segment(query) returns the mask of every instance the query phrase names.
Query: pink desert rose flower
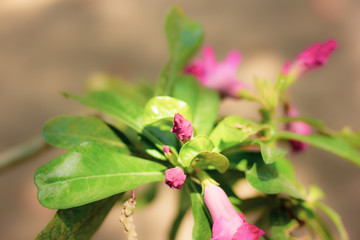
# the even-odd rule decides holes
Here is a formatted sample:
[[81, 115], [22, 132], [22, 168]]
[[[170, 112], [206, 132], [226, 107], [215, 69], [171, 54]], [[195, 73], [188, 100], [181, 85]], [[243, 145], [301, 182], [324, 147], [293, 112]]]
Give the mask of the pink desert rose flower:
[[236, 74], [238, 66], [240, 63], [242, 58], [239, 52], [234, 50], [229, 52], [227, 56], [224, 61], [218, 63], [216, 60], [213, 49], [207, 46], [202, 49], [202, 58], [194, 60], [192, 63], [185, 68], [185, 72], [195, 76], [202, 85], [206, 87], [214, 89], [226, 96], [238, 97], [239, 91], [245, 88], [247, 88], [245, 84], [237, 80]]
[[265, 234], [265, 232], [254, 225], [251, 224], [246, 221], [245, 216], [241, 213], [237, 213], [236, 211], [230, 202], [225, 192], [221, 188], [210, 182], [205, 183], [204, 200], [206, 205], [209, 210], [213, 220], [212, 237], [210, 240], [259, 240], [261, 236]]
[[[311, 133], [311, 128], [306, 122], [300, 121], [292, 121], [294, 122], [289, 122], [286, 126], [286, 130], [302, 135], [310, 135]], [[289, 140], [289, 142], [294, 152], [299, 152], [304, 150], [308, 147], [307, 143], [295, 140]], [[287, 104], [285, 111], [286, 111], [286, 115], [290, 117], [298, 117], [299, 113], [297, 109], [292, 105], [291, 104]]]
[[309, 70], [317, 68], [322, 66], [326, 64], [328, 59], [333, 51], [337, 48], [337, 42], [331, 39], [323, 43], [315, 43], [300, 53], [292, 64], [288, 60], [284, 65], [282, 70], [282, 74], [286, 75], [292, 73], [295, 77], [299, 77], [303, 74]]
[[174, 117], [173, 126], [171, 130], [171, 132], [176, 134], [177, 138], [183, 143], [184, 143], [192, 139], [193, 135], [193, 128], [191, 122], [183, 117], [181, 114], [177, 113], [176, 113]]
[[181, 189], [181, 187], [185, 181], [186, 180], [186, 176], [183, 171], [180, 167], [174, 167], [176, 168], [172, 168], [165, 171], [165, 183], [170, 187], [173, 189], [175, 188], [177, 189]]

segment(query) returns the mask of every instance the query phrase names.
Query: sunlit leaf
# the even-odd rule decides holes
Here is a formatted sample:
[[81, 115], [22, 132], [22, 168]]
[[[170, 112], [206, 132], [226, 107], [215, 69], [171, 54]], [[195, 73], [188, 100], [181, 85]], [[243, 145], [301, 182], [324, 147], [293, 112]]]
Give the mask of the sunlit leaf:
[[35, 174], [35, 183], [38, 189], [38, 198], [40, 203], [44, 206], [51, 209], [64, 209], [78, 206], [102, 199], [118, 193], [133, 189], [144, 184], [163, 180], [165, 167], [158, 163], [143, 159], [119, 153], [110, 148], [92, 143], [84, 143], [74, 148], [67, 153], [54, 159], [48, 163], [40, 167]]
[[126, 153], [130, 153], [126, 146], [114, 132], [103, 121], [99, 119], [94, 117], [78, 116], [60, 116], [50, 120], [44, 125], [42, 133], [46, 141], [52, 145], [58, 147], [66, 149], [70, 149], [75, 146], [83, 142], [93, 142], [104, 145], [116, 147], [120, 151]]
[[143, 124], [146, 125], [162, 120], [166, 120], [173, 121], [174, 115], [179, 112], [186, 120], [192, 121], [192, 117], [191, 112], [188, 105], [183, 101], [179, 100], [175, 98], [164, 96], [158, 96], [160, 97], [155, 97], [149, 100], [144, 109], [143, 116]]
[[306, 142], [314, 146], [334, 154], [339, 156], [348, 160], [354, 164], [360, 167], [360, 153], [354, 148], [349, 144], [343, 140], [333, 137], [322, 135], [301, 135], [291, 132], [282, 131], [284, 132], [278, 132], [276, 135], [277, 138], [282, 139], [296, 140]]

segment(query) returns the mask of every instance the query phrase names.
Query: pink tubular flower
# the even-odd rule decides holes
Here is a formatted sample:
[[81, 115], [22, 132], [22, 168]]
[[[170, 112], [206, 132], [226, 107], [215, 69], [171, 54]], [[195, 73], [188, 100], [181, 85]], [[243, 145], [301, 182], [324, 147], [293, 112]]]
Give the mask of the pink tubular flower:
[[265, 234], [265, 232], [254, 225], [250, 224], [246, 221], [245, 216], [241, 213], [237, 213], [236, 211], [230, 202], [225, 192], [221, 188], [210, 182], [207, 182], [205, 185], [204, 200], [206, 205], [209, 210], [213, 220], [213, 224], [212, 233], [213, 237], [209, 240], [259, 240], [261, 236]]
[[241, 57], [240, 53], [234, 50], [230, 52], [227, 56], [223, 62], [217, 63], [214, 53], [213, 49], [208, 46], [203, 48], [202, 53], [202, 59], [198, 59], [193, 62], [185, 68], [185, 72], [195, 76], [198, 80], [203, 86], [217, 90], [225, 96], [238, 97], [239, 91], [247, 87], [245, 84], [237, 80], [236, 74], [237, 68], [241, 61]]
[[285, 75], [292, 73], [296, 78], [300, 76], [309, 70], [317, 68], [325, 65], [328, 59], [331, 54], [337, 47], [337, 42], [331, 39], [323, 43], [315, 43], [300, 53], [296, 58], [291, 66], [289, 62], [285, 63], [285, 64], [282, 70], [282, 74]]
[[193, 133], [193, 128], [191, 122], [185, 119], [181, 114], [177, 113], [176, 113], [174, 117], [173, 126], [171, 130], [171, 132], [176, 134], [177, 138], [183, 143], [185, 143], [190, 140], [192, 139]]
[[177, 189], [181, 189], [181, 187], [185, 181], [186, 180], [186, 176], [181, 168], [177, 167], [173, 168], [172, 168], [165, 171], [165, 183], [170, 187], [173, 189], [175, 188]]
[[[311, 133], [311, 128], [306, 122], [300, 121], [295, 121], [288, 123], [286, 126], [286, 130], [302, 135], [310, 135]], [[294, 152], [299, 152], [304, 150], [308, 147], [307, 143], [295, 140], [289, 140], [289, 142]], [[298, 117], [299, 115], [298, 111], [293, 105], [289, 104], [287, 104], [285, 108], [286, 114], [287, 116], [292, 117]]]

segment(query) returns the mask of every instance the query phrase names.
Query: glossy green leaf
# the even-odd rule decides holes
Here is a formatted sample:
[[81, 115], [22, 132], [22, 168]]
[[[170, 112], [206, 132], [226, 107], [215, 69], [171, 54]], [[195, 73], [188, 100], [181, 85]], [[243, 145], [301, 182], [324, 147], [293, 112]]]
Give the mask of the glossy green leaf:
[[37, 235], [36, 240], [46, 240], [50, 239], [67, 240], [85, 240], [90, 239], [92, 235], [96, 232], [111, 209], [123, 194], [119, 194], [96, 202], [91, 203], [78, 207], [68, 209], [58, 210], [55, 215], [43, 230]]
[[146, 125], [151, 124], [157, 122], [161, 120], [166, 120], [173, 121], [174, 115], [179, 112], [186, 120], [192, 121], [192, 117], [190, 109], [188, 105], [183, 101], [179, 100], [175, 98], [164, 96], [158, 96], [160, 97], [155, 97], [149, 100], [144, 109], [143, 116], [143, 124]]
[[78, 116], [60, 116], [50, 120], [45, 124], [43, 128], [42, 133], [46, 141], [52, 145], [56, 147], [67, 149], [71, 149], [73, 147], [78, 145], [83, 142], [95, 142], [102, 145], [112, 146], [117, 148], [120, 151], [124, 153], [130, 153], [126, 146], [114, 132], [103, 121], [99, 119], [94, 117]]
[[293, 167], [289, 161], [285, 159], [279, 159], [274, 163], [270, 164], [266, 164], [261, 160], [257, 160], [253, 165], [250, 170], [246, 171], [246, 178], [251, 185], [256, 189], [260, 191], [268, 194], [285, 193], [295, 198], [304, 198], [305, 189], [295, 180]]
[[209, 138], [205, 136], [198, 136], [184, 144], [180, 151], [179, 155], [180, 159], [184, 166], [189, 168], [196, 165], [200, 168], [211, 169], [216, 169], [222, 173], [226, 171], [229, 166], [229, 162], [227, 158], [223, 155], [216, 152], [211, 152], [214, 148], [213, 144]]
[[144, 184], [163, 180], [165, 167], [158, 163], [143, 159], [119, 153], [110, 148], [92, 143], [83, 143], [67, 153], [54, 159], [48, 163], [40, 167], [35, 174], [35, 183], [38, 189], [38, 198], [40, 203], [44, 206], [51, 209], [64, 209], [78, 206], [102, 199], [118, 193], [133, 189]]
[[336, 227], [339, 233], [340, 237], [341, 240], [349, 240], [349, 236], [343, 223], [340, 216], [332, 209], [326, 205], [320, 202], [316, 202], [315, 205], [317, 207], [324, 213], [325, 213], [334, 224]]
[[211, 216], [206, 206], [202, 194], [201, 196], [201, 191], [194, 183], [190, 181], [186, 181], [187, 188], [189, 189], [190, 193], [191, 201], [192, 205], [192, 209], [194, 220], [194, 224], [192, 234], [194, 240], [208, 240], [211, 238], [212, 234], [211, 230], [212, 222]]
[[276, 160], [284, 158], [286, 155], [287, 151], [283, 149], [278, 148], [269, 144], [267, 144], [263, 142], [258, 142], [257, 144], [259, 145], [261, 149], [261, 153], [263, 160], [266, 164], [269, 164], [275, 162]]
[[120, 95], [113, 92], [105, 91], [99, 91], [95, 92], [92, 92], [83, 96], [77, 96], [66, 93], [64, 93], [65, 96], [76, 100], [89, 107], [94, 108], [98, 110], [114, 117], [128, 126], [139, 133], [141, 133], [142, 127], [142, 118], [143, 108], [128, 98]]
[[204, 33], [201, 25], [188, 19], [179, 8], [173, 7], [166, 16], [165, 29], [170, 55], [170, 60], [165, 67], [160, 77], [155, 93], [158, 96], [171, 95], [173, 90], [174, 84], [178, 75], [182, 72], [182, 69], [201, 45]]
[[295, 219], [291, 219], [288, 215], [288, 213], [282, 209], [276, 208], [271, 211], [270, 216], [270, 222], [271, 228], [270, 226], [271, 235], [271, 239], [278, 240], [294, 240], [295, 238], [290, 236], [290, 232], [294, 227], [298, 225], [297, 221]]
[[189, 167], [191, 162], [199, 153], [204, 152], [211, 152], [214, 148], [214, 146], [212, 142], [208, 137], [204, 136], [198, 136], [184, 144], [180, 151], [179, 156], [181, 160], [185, 165], [185, 166]]
[[210, 170], [215, 169], [219, 171], [220, 173], [224, 173], [229, 167], [229, 160], [223, 155], [219, 153], [215, 152], [200, 152], [191, 162], [191, 166], [195, 167], [195, 166], [201, 169], [208, 169]]
[[263, 127], [254, 122], [250, 120], [247, 120], [237, 116], [228, 116], [221, 121], [216, 127], [211, 134], [210, 138], [219, 152], [227, 148], [244, 143], [246, 141], [250, 141], [250, 137], [255, 134], [259, 132]]
[[190, 76], [181, 76], [177, 82], [174, 89], [174, 97], [184, 101], [189, 105], [192, 112], [193, 119], [192, 123], [196, 130], [199, 135], [209, 135], [215, 124], [219, 108], [220, 100], [219, 94], [214, 90], [207, 88], [203, 87], [194, 77]]
[[309, 144], [329, 152], [339, 156], [348, 160], [354, 164], [360, 167], [360, 153], [354, 148], [349, 144], [343, 140], [323, 135], [301, 135], [290, 132], [284, 131], [276, 133], [276, 137], [280, 139], [289, 139], [301, 141], [309, 143]]

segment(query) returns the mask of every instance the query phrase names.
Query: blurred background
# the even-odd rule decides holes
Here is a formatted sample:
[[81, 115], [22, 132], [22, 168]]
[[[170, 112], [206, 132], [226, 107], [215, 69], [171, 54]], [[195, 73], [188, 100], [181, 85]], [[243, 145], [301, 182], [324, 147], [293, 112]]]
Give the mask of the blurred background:
[[[302, 115], [322, 119], [329, 127], [339, 130], [346, 124], [354, 130], [360, 130], [360, 2], [355, 0], [305, 0], [299, 1], [277, 0], [267, 1], [253, 0], [193, 1], [87, 0], [0, 0], [0, 152], [40, 134], [42, 126], [48, 119], [61, 114], [76, 114], [85, 108], [74, 101], [63, 98], [59, 91], [66, 91], [77, 94], [84, 93], [84, 82], [93, 72], [104, 71], [120, 75], [129, 80], [144, 79], [154, 83], [168, 55], [163, 29], [164, 16], [171, 5], [180, 5], [189, 17], [201, 23], [205, 30], [205, 43], [213, 46], [220, 60], [232, 49], [241, 50], [244, 60], [239, 69], [239, 78], [250, 83], [255, 76], [275, 79], [285, 60], [294, 58], [296, 54], [314, 42], [334, 38], [339, 42], [338, 50], [332, 55], [326, 67], [309, 73], [292, 87], [293, 102], [297, 105]], [[37, 201], [33, 177], [37, 168], [64, 151], [52, 149], [44, 152], [15, 167], [0, 172], [0, 239], [33, 239], [52, 217], [55, 212], [42, 207]], [[304, 154], [291, 156], [297, 175], [306, 185], [312, 183], [321, 187], [327, 195], [325, 202], [335, 209], [342, 217], [352, 239], [360, 239], [359, 217], [360, 213], [360, 169], [337, 157], [310, 147]], [[167, 231], [175, 214], [176, 191], [163, 186], [157, 199], [149, 208], [137, 211], [135, 217], [140, 239], [167, 239]], [[93, 239], [124, 239], [123, 229], [118, 220], [121, 206], [116, 206]], [[236, 103], [230, 99], [223, 103], [221, 112], [257, 118], [256, 105], [245, 102]], [[191, 239], [192, 216], [188, 213], [186, 224], [182, 225], [178, 239]]]

